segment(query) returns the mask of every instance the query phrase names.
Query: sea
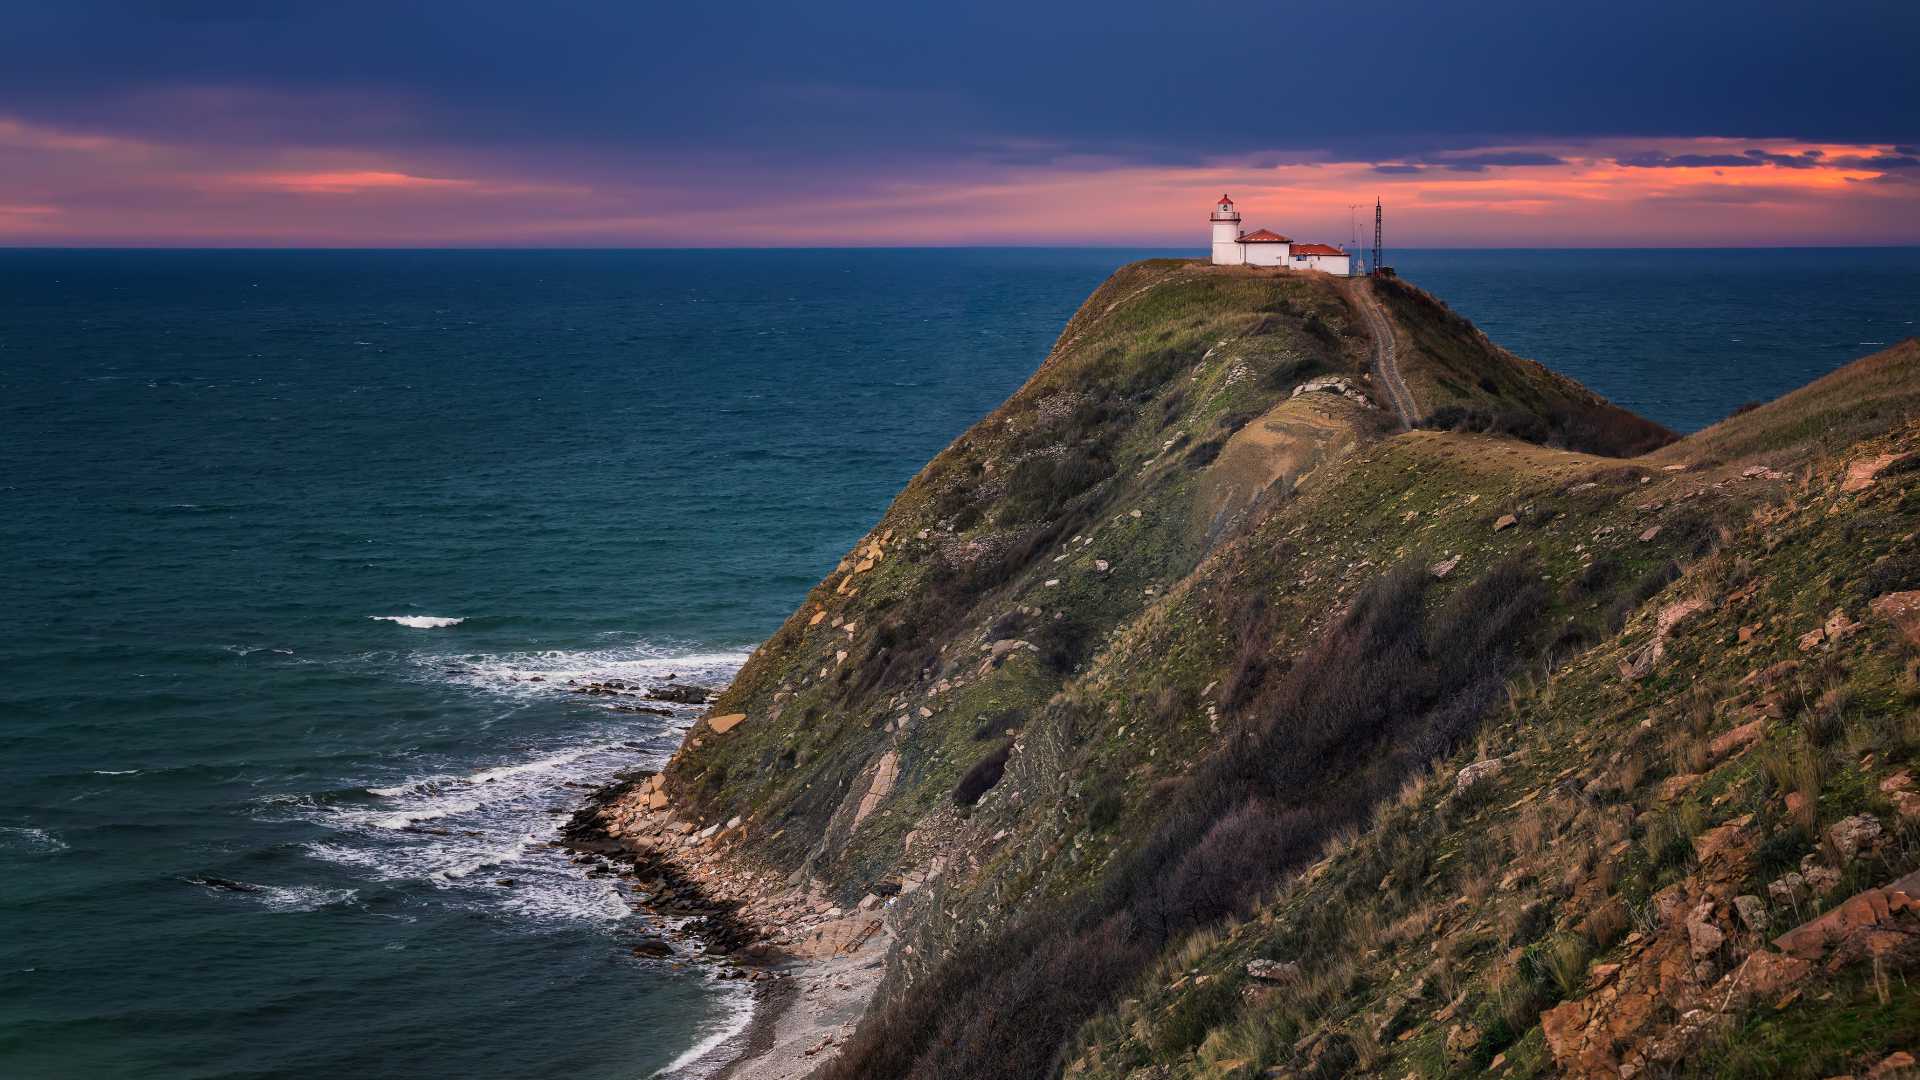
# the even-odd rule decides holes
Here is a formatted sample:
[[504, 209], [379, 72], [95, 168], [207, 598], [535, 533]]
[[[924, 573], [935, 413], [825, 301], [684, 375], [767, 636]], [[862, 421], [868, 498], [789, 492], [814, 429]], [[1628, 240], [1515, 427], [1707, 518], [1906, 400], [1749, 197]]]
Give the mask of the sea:
[[[933, 454], [1023, 382], [1086, 293], [1131, 258], [1197, 253], [1102, 248], [740, 251], [0, 251], [0, 1076], [26, 1078], [504, 1077], [631, 1078], [701, 1074], [745, 1022], [746, 993], [692, 958], [636, 957], [631, 944], [658, 929], [631, 908], [616, 879], [590, 876], [553, 845], [556, 828], [597, 783], [663, 761], [699, 710], [647, 699], [651, 688], [723, 684]], [[1669, 426], [1690, 431], [1917, 332], [1920, 249], [1784, 251], [1405, 251], [1390, 261], [1506, 344]], [[579, 692], [615, 679], [621, 693]]]

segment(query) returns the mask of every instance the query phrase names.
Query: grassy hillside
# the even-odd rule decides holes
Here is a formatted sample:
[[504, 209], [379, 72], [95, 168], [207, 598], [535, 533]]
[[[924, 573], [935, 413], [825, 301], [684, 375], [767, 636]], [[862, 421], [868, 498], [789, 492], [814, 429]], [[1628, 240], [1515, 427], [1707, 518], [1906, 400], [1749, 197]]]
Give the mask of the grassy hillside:
[[[689, 840], [845, 904], [888, 895], [896, 944], [878, 1006], [825, 1076], [1237, 1076], [1574, 1071], [1600, 1075], [1635, 1054], [1664, 1068], [1739, 1071], [1751, 1047], [1813, 1041], [1803, 1069], [1838, 1071], [1916, 1035], [1911, 999], [1887, 991], [1909, 960], [1893, 938], [1866, 970], [1850, 961], [1774, 987], [1720, 984], [1793, 967], [1743, 922], [1758, 896], [1775, 932], [1920, 865], [1900, 776], [1920, 744], [1915, 642], [1884, 597], [1919, 588], [1920, 470], [1912, 469], [1920, 350], [1910, 343], [1683, 441], [1510, 354], [1412, 287], [1161, 260], [1125, 267], [1088, 299], [1030, 383], [936, 458], [743, 671], [644, 798]], [[1426, 424], [1403, 433], [1371, 394], [1360, 290], [1377, 288]], [[1767, 887], [1789, 870], [1802, 878], [1775, 900]]]

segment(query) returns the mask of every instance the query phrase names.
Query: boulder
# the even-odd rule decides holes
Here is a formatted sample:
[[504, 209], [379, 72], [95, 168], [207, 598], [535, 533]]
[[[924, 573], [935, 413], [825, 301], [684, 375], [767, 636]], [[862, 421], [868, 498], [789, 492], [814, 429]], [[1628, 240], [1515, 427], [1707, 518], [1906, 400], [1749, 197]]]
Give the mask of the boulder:
[[1774, 939], [1774, 944], [1784, 952], [1813, 962], [1831, 956], [1841, 963], [1920, 941], [1920, 884], [1920, 870], [1879, 888], [1866, 890], [1846, 900], [1828, 912], [1793, 929]]
[[1840, 489], [1842, 493], [1850, 494], [1865, 490], [1873, 484], [1879, 474], [1908, 455], [1901, 453], [1889, 453], [1855, 461], [1850, 463]]
[[1495, 520], [1492, 531], [1499, 532], [1518, 524], [1518, 518], [1513, 514], [1509, 513], [1501, 516]]
[[1468, 790], [1483, 781], [1495, 777], [1505, 769], [1506, 763], [1504, 759], [1496, 758], [1473, 763], [1463, 767], [1455, 776], [1455, 792], [1460, 793]]
[[1301, 973], [1299, 964], [1289, 961], [1276, 961], [1268, 959], [1255, 959], [1247, 963], [1245, 971], [1250, 978], [1264, 982], [1279, 983], [1291, 982], [1298, 979]]
[[747, 719], [746, 713], [732, 713], [720, 716], [708, 718], [708, 725], [715, 734], [725, 734]]
[[1736, 727], [1714, 738], [1709, 745], [1709, 752], [1717, 759], [1742, 751], [1761, 740], [1764, 735], [1764, 720], [1757, 719]]
[[1850, 861], [1863, 851], [1874, 846], [1882, 833], [1882, 827], [1878, 819], [1866, 813], [1845, 818], [1829, 827], [1828, 838], [1845, 860]]
[[1910, 645], [1920, 646], [1920, 590], [1886, 593], [1870, 602], [1869, 611], [1875, 616], [1892, 624], [1907, 640]]
[[1757, 896], [1748, 894], [1735, 897], [1733, 902], [1735, 910], [1741, 921], [1748, 929], [1756, 933], [1764, 933], [1770, 924], [1765, 903]]
[[1460, 563], [1462, 556], [1455, 555], [1449, 558], [1430, 565], [1428, 569], [1430, 574], [1437, 579], [1442, 579], [1448, 576]]

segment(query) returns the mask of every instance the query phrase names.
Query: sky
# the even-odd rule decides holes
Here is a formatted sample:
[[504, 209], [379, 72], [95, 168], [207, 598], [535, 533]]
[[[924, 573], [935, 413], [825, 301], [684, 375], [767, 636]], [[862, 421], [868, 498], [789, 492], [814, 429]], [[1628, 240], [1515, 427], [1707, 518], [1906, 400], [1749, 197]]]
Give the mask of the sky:
[[925, 3], [585, 0], [261, 4], [250, 0], [0, 0], [0, 245], [669, 247], [1064, 244], [1204, 246], [1210, 203], [1229, 192], [1253, 226], [1342, 245], [1378, 197], [1395, 246], [1741, 246], [1920, 244], [1920, 4], [1912, 0], [1616, 0], [1600, 3], [1499, 0], [1140, 0]]

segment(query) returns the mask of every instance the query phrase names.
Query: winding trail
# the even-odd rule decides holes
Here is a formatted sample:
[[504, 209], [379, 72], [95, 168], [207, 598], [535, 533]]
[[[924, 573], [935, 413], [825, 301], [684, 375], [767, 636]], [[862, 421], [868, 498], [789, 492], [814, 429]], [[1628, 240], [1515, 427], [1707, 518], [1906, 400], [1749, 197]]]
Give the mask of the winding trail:
[[1389, 401], [1404, 427], [1410, 429], [1415, 426], [1418, 418], [1417, 403], [1401, 376], [1397, 366], [1395, 339], [1391, 323], [1380, 309], [1370, 279], [1358, 283], [1354, 290], [1355, 299], [1368, 324], [1373, 340], [1373, 369]]

